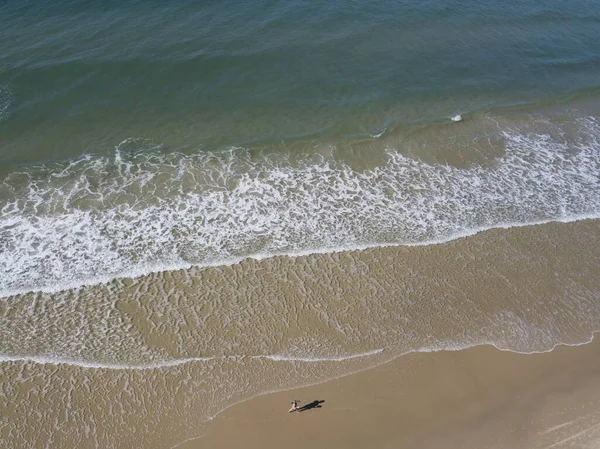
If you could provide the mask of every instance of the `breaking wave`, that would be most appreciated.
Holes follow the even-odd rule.
[[[381,246],[440,243],[491,228],[598,217],[600,212],[600,125],[590,117],[578,121],[578,138],[569,140],[552,135],[500,129],[506,151],[490,168],[477,165],[465,169],[441,164],[431,165],[388,147],[386,164],[360,172],[340,160],[306,156],[302,161],[283,155],[257,157],[249,150],[237,147],[223,152],[161,153],[154,144],[131,138],[116,147],[113,157],[85,157],[68,163],[31,167],[7,175],[0,184],[0,296],[7,296],[32,291],[50,292],[155,272],[199,266],[231,265],[249,257],[262,258],[277,255],[297,255]]]

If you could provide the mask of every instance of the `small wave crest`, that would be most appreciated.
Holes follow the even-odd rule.
[[[371,137],[375,139],[376,139],[382,136],[387,130],[387,128],[383,128],[383,129],[377,132],[370,134],[370,138]]]

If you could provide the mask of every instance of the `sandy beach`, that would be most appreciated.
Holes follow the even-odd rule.
[[[481,346],[459,351],[408,354],[376,368],[314,386],[266,395],[235,405],[217,416],[203,437],[177,446],[181,449],[210,448],[378,448],[592,448],[600,445],[600,342],[597,337],[592,343],[574,347],[560,346],[549,353],[521,354],[502,351],[490,346]],[[322,401],[318,406],[301,412],[287,413],[290,401],[295,398],[301,401],[300,406]]]

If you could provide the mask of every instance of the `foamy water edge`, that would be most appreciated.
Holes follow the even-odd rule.
[[[600,219],[600,214],[584,214],[567,217],[561,217],[525,223],[500,223],[494,226],[471,229],[450,236],[446,238],[417,242],[398,243],[392,242],[376,243],[360,245],[351,245],[332,248],[310,249],[293,252],[256,253],[234,258],[227,258],[220,261],[208,264],[191,264],[140,266],[133,270],[123,272],[121,276],[101,276],[80,281],[74,282],[61,283],[39,289],[12,289],[0,291],[0,299],[6,299],[13,296],[31,293],[54,293],[105,284],[120,279],[131,279],[159,273],[197,268],[201,269],[235,265],[247,260],[263,260],[278,257],[286,257],[293,258],[324,254],[358,251],[381,248],[412,247],[426,246],[444,244],[496,229],[507,229],[542,225],[552,223],[569,223],[587,220],[595,220]]]

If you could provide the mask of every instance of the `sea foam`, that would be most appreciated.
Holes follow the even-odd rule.
[[[549,135],[500,128],[498,132],[505,141],[505,154],[490,167],[474,166],[466,169],[445,165],[431,165],[389,147],[385,165],[359,173],[338,159],[290,161],[283,156],[257,159],[246,149],[234,148],[227,151],[165,154],[152,150],[154,144],[140,141],[149,151],[123,151],[131,140],[117,147],[112,157],[86,156],[68,163],[31,167],[7,175],[0,185],[0,273],[0,296],[5,296],[32,291],[51,292],[159,271],[237,263],[247,257],[263,258],[278,255],[297,255],[381,246],[440,243],[491,228],[598,217],[600,213],[600,127],[594,118],[580,119],[580,138],[568,142]]]

